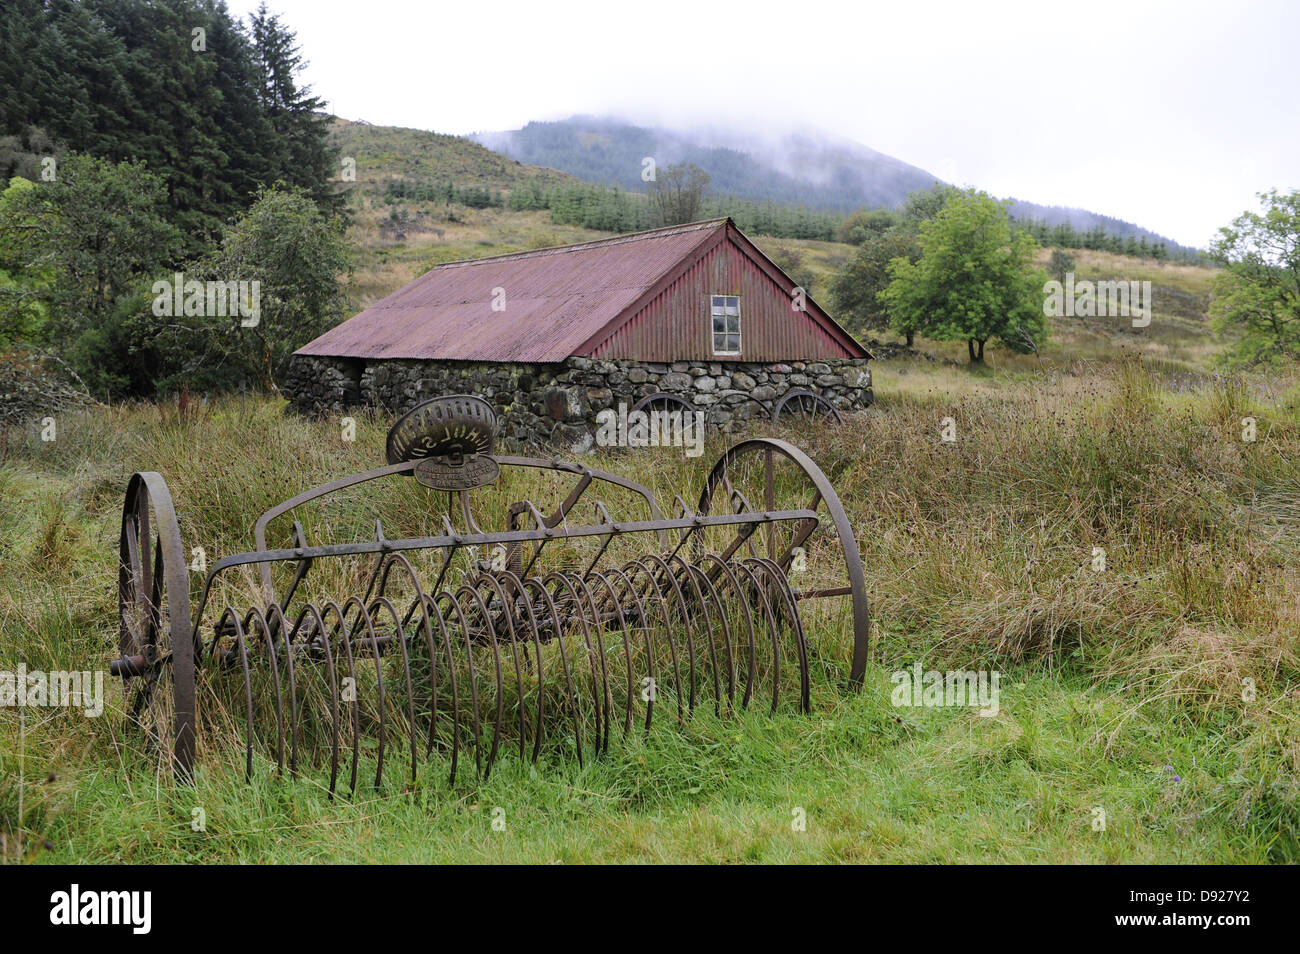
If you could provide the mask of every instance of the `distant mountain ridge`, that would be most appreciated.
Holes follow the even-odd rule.
[[[802,206],[819,211],[848,212],[862,208],[898,208],[909,191],[928,188],[942,179],[926,171],[852,141],[837,141],[815,133],[792,133],[776,139],[749,138],[721,129],[682,131],[643,126],[607,117],[575,116],[565,120],[527,123],[522,129],[470,134],[473,141],[521,162],[559,170],[592,183],[644,192],[643,159],[651,156],[659,166],[690,161],[709,172],[713,195]],[[1013,198],[1010,212],[1015,218],[1044,220],[1050,225],[1067,224],[1081,232],[1100,226],[1113,235],[1166,243],[1172,249],[1185,249],[1173,240],[1128,221],[1082,209],[1044,205]]]

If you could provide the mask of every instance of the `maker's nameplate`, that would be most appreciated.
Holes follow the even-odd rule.
[[[479,455],[465,459],[463,463],[454,465],[435,458],[422,458],[416,461],[412,474],[418,482],[433,489],[453,491],[474,489],[493,483],[498,477],[500,472],[498,463],[490,456]]]

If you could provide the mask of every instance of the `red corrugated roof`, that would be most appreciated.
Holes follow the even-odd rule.
[[[668,274],[726,231],[728,218],[619,236],[604,240],[441,265],[301,348],[297,354],[382,359],[438,359],[545,363],[562,361],[616,320]],[[496,288],[505,289],[505,311],[491,310]]]

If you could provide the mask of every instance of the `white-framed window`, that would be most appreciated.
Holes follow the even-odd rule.
[[[713,345],[713,354],[718,355],[739,355],[741,351],[741,333],[740,300],[738,296],[713,295],[711,299],[711,325]]]

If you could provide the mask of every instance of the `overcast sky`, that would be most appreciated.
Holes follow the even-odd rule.
[[[341,117],[457,134],[515,128],[527,122],[587,113],[682,127],[729,125],[751,135],[814,129],[862,143],[954,182],[1040,203],[1077,206],[1130,220],[1187,244],[1203,246],[1264,188],[1300,189],[1300,2],[1240,2],[937,3],[802,0],[786,3],[657,0],[420,2],[416,0],[273,0],[270,4],[297,33],[310,64],[304,77]],[[246,15],[258,0],[228,0],[232,13]]]

